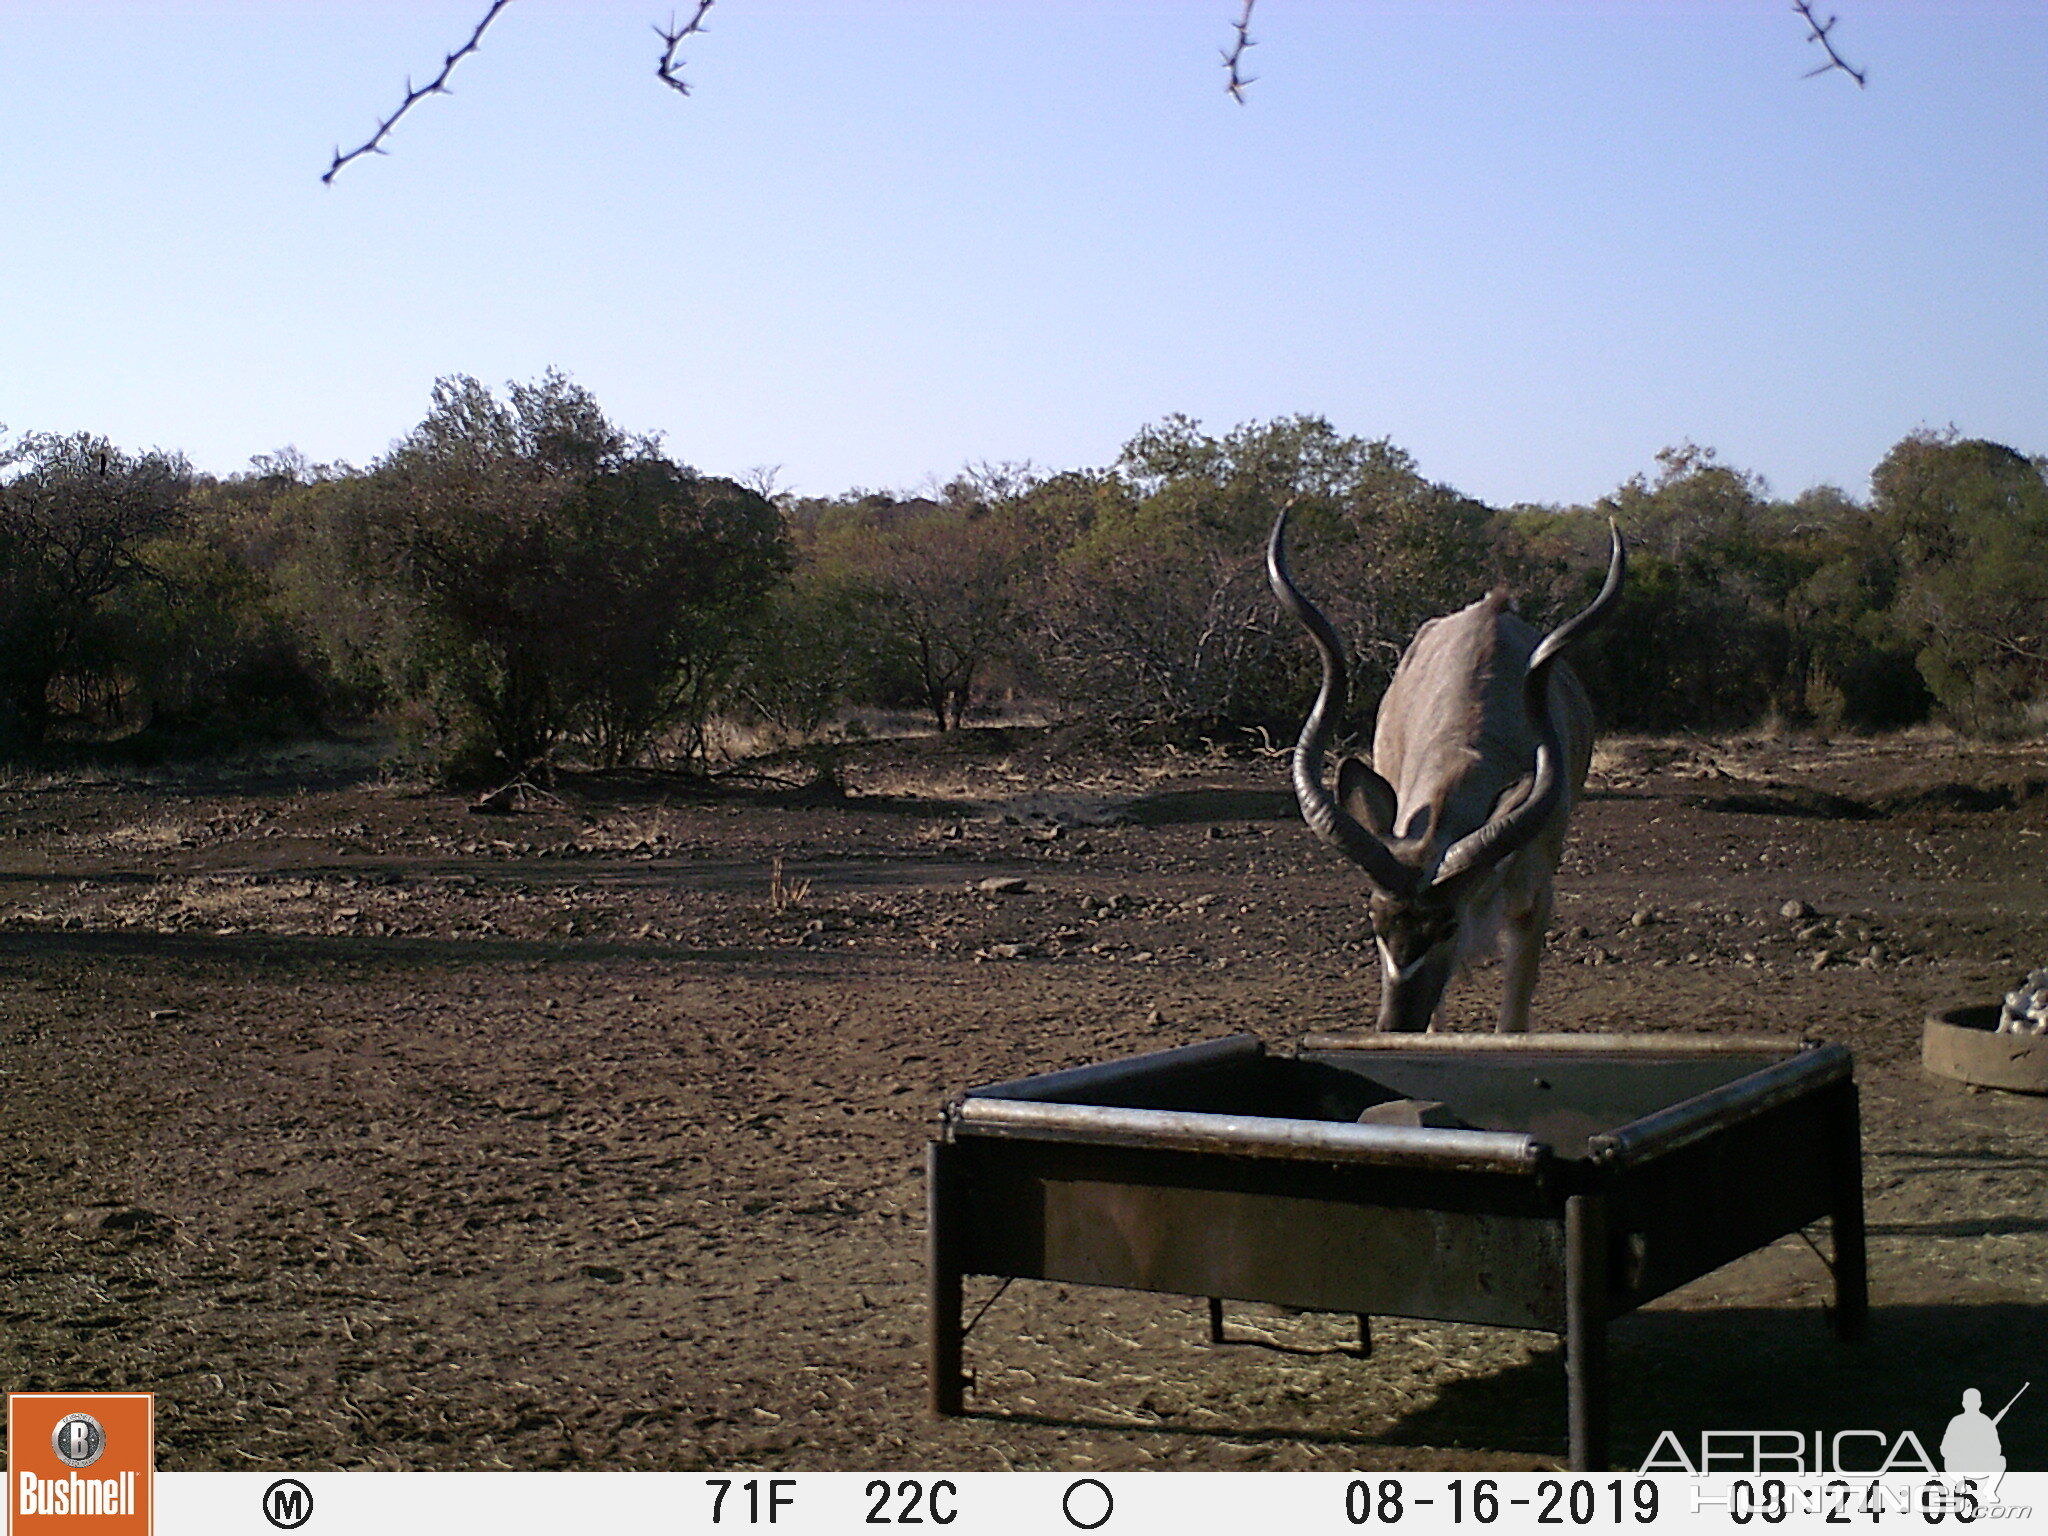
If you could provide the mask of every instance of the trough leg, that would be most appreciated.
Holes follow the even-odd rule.
[[[1572,1471],[1602,1471],[1607,1467],[1607,1432],[1606,1331],[1608,1302],[1607,1215],[1604,1195],[1569,1195],[1565,1205],[1566,1359],[1568,1402],[1569,1465]]]
[[[1863,1201],[1859,1093],[1854,1082],[1842,1083],[1836,1101],[1832,1142],[1832,1235],[1835,1300],[1833,1324],[1837,1339],[1851,1343],[1863,1337],[1868,1311],[1867,1265]]]
[[[1212,1345],[1221,1345],[1225,1340],[1223,1298],[1212,1296],[1207,1298],[1209,1338]]]
[[[1358,1330],[1358,1352],[1361,1357],[1370,1357],[1373,1351],[1372,1320],[1369,1314],[1357,1314]]]
[[[934,1140],[927,1145],[928,1206],[929,1334],[929,1396],[932,1413],[954,1417],[964,1412],[963,1335],[963,1277],[959,1223],[959,1151],[953,1144]]]

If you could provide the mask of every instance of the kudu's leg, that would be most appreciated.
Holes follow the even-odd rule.
[[[1504,990],[1497,1021],[1497,1033],[1520,1033],[1528,1031],[1531,1000],[1537,979],[1542,949],[1554,905],[1550,887],[1546,882],[1524,909],[1510,908],[1504,915],[1501,940],[1504,976]]]

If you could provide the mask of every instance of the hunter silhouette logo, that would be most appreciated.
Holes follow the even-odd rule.
[[[1952,1476],[1980,1477],[1988,1480],[1989,1491],[1994,1493],[2006,1470],[2006,1462],[1997,1426],[2031,1384],[2027,1382],[2022,1386],[1996,1415],[1986,1416],[1982,1411],[1982,1395],[1975,1386],[1965,1390],[1961,1398],[1962,1411],[1950,1420],[1941,1442],[1944,1471]]]
[[[7,1437],[7,1530],[14,1536],[147,1536],[153,1529],[153,1395],[144,1393],[22,1393],[9,1395]]]
[[[1874,1518],[1885,1512],[1918,1513],[1932,1525],[1954,1511],[1964,1523],[1980,1518],[2031,1518],[2029,1506],[2001,1504],[1998,1491],[2008,1466],[1998,1427],[2031,1385],[2028,1381],[1994,1414],[1985,1414],[1981,1392],[1972,1386],[1961,1393],[1961,1411],[1950,1418],[1939,1444],[1939,1466],[1913,1429],[1713,1429],[1699,1432],[1696,1456],[1675,1431],[1661,1430],[1638,1473],[1679,1472],[1695,1477],[1773,1475],[1778,1512],[1763,1514],[1770,1523],[1784,1518],[1791,1498],[1808,1515],[1820,1514],[1837,1524],[1849,1508],[1840,1499],[1852,1498],[1854,1511]],[[1710,1504],[1725,1504],[1741,1524],[1757,1511],[1755,1489],[1746,1481],[1723,1493],[1694,1487],[1694,1512]],[[1746,1491],[1751,1500],[1744,1514],[1739,1495]]]

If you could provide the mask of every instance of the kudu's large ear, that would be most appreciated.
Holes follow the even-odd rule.
[[[1381,838],[1392,837],[1398,810],[1396,791],[1386,779],[1358,757],[1346,757],[1339,766],[1338,781],[1340,799],[1348,812]]]

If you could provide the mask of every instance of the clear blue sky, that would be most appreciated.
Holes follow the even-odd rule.
[[[1492,502],[1589,500],[1653,464],[1659,447],[1694,439],[1788,495],[1825,481],[1861,495],[1874,462],[1906,431],[1941,425],[2048,452],[2048,5],[1832,0],[1838,49],[1870,79],[1800,78],[1820,58],[1784,2],[1260,0],[1247,106],[1229,101],[1218,61],[1238,0],[721,0],[685,52],[688,100],[652,77],[668,4],[514,0],[454,76],[457,94],[421,103],[375,157],[318,177],[469,33],[484,3],[0,3],[0,420],[14,431],[93,429],[128,447],[176,447],[218,474],[289,442],[317,460],[372,461],[423,415],[436,376],[468,372],[495,386],[560,366],[627,428],[662,431],[676,456],[716,474],[774,465],[799,493],[910,487],[979,459],[1101,466],[1138,426],[1177,410],[1216,428],[1301,411],[1409,449],[1426,474]]]

